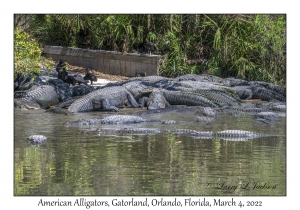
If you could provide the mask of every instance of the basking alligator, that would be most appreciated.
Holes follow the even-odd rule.
[[[22,96],[24,97],[19,98],[20,103],[24,104],[29,103],[29,104],[34,102],[40,105],[41,108],[45,109],[50,107],[59,103],[59,97],[55,88],[55,87],[48,85],[43,85],[31,90],[27,91],[25,95]]]
[[[166,100],[167,101],[168,101],[170,105],[179,105],[196,106],[215,107],[217,107],[218,106],[208,99],[198,94],[191,92],[175,91],[161,90],[162,93]]]
[[[138,104],[132,95],[125,87],[117,86],[116,87],[112,86],[114,87],[109,87],[101,89],[96,90],[90,93],[75,101],[68,109],[71,112],[80,112],[98,110],[98,109],[105,110],[112,110],[119,111],[118,106],[122,106],[129,102],[132,106],[136,108],[140,106]]]
[[[71,122],[67,122],[63,125],[68,126],[83,126],[97,124],[129,124],[147,122],[160,122],[160,120],[148,119],[142,118],[142,117],[127,115],[112,115],[101,119],[94,118],[92,119],[83,119],[76,121]]]
[[[150,95],[147,101],[147,107],[149,110],[154,109],[158,109],[165,108],[170,106],[169,102],[167,101],[163,95],[163,94],[160,90],[156,89],[154,89]]]

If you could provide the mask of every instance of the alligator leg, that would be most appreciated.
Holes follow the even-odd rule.
[[[132,107],[137,108],[139,107],[139,105],[135,99],[132,95],[132,94],[128,92],[127,94],[127,98],[129,102],[132,106]]]
[[[119,112],[119,108],[118,108],[114,106],[110,105],[109,101],[105,98],[100,98],[102,99],[96,100],[97,99],[92,100],[93,108],[95,110],[100,110],[98,109],[105,110],[113,110],[117,112]]]
[[[142,108],[146,106],[147,105],[148,97],[144,97],[140,98],[138,102],[140,107]]]

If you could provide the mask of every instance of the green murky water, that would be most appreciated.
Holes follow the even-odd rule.
[[[219,139],[200,139],[184,136],[178,136],[171,134],[147,135],[112,136],[102,136],[95,131],[98,126],[81,129],[64,127],[62,123],[83,118],[102,117],[113,113],[105,112],[81,113],[70,116],[47,113],[42,110],[35,111],[15,111],[14,116],[14,195],[135,195],[206,195],[214,195],[286,195],[286,137],[266,138],[261,138],[245,141],[227,141]],[[253,120],[253,116],[241,116],[237,117],[221,114],[213,121],[207,124],[195,122],[195,116],[190,113],[173,113],[159,114],[144,117],[169,120],[173,119],[181,123],[173,125],[164,125],[157,123],[126,125],[118,125],[118,127],[145,127],[170,128],[184,128],[205,131],[217,131],[237,129],[266,133],[286,134],[286,119],[284,115],[272,125],[258,124]],[[25,139],[32,134],[38,134],[47,136],[49,141],[39,146],[34,146]],[[132,110],[121,110],[120,114],[131,114]]]

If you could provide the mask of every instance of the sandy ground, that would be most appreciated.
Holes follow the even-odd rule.
[[[93,86],[97,87],[98,86],[104,86],[109,83],[113,82],[124,81],[128,79],[130,77],[128,77],[117,75],[103,74],[105,73],[98,72],[92,69],[91,72],[92,73],[97,77],[97,81],[95,82],[93,82]],[[45,70],[41,69],[40,72],[40,77],[44,83],[50,79],[57,79],[58,76],[56,71],[54,67],[52,70],[52,74],[47,74]],[[69,65],[68,69],[67,71],[69,75],[73,75],[78,73],[83,77],[86,75],[85,68],[82,67]],[[90,81],[89,80],[88,84],[91,85]]]
[[[105,74],[100,72],[98,72],[92,69],[91,72],[92,73],[99,79],[97,80],[102,79],[112,81],[124,81],[128,79],[129,77],[122,76],[116,75]],[[82,67],[69,65],[68,70],[66,71],[73,72],[78,72],[82,75],[84,76],[86,74],[85,70],[87,69]],[[93,84],[95,83],[97,82],[93,82]]]

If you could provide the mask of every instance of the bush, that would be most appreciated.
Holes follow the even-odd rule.
[[[25,76],[32,76],[33,78],[39,75],[40,71],[41,68],[45,68],[51,70],[54,65],[54,61],[50,59],[48,59],[42,56],[41,55],[42,52],[37,41],[30,36],[30,35],[25,32],[23,32],[17,28],[14,31],[14,79],[16,79],[17,75],[21,74]]]

